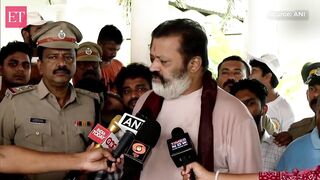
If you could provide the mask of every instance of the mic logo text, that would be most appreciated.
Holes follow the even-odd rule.
[[[141,128],[145,121],[145,120],[139,118],[126,113],[122,116],[122,117],[118,124],[120,128],[124,131],[128,130],[134,133],[135,135],[140,128]]]

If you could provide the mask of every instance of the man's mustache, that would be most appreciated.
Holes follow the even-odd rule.
[[[223,87],[225,87],[229,85],[230,83],[232,85],[236,83],[235,80],[231,79],[228,79],[224,84],[223,82]]]
[[[163,85],[165,82],[165,81],[163,77],[164,76],[162,76],[158,73],[160,72],[155,71],[151,72],[152,76],[152,78],[159,78]]]
[[[53,71],[53,74],[55,74],[59,71],[62,71],[66,73],[67,74],[71,74],[70,70],[65,67],[61,67]]]
[[[90,76],[90,75],[93,76],[98,79],[99,77],[99,75],[96,71],[92,70],[87,70],[87,71],[83,73],[83,77]]]

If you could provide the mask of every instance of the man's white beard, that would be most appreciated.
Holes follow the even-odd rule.
[[[174,79],[170,81],[172,82],[166,82],[165,84],[156,82],[152,82],[152,88],[156,94],[165,98],[166,99],[174,99],[180,96],[186,89],[190,87],[191,81],[187,73],[184,73],[182,77],[172,78]]]

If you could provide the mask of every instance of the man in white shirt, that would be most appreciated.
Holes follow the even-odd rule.
[[[267,88],[268,92],[267,101],[268,109],[267,114],[270,118],[278,120],[280,124],[280,131],[286,131],[294,121],[294,114],[291,107],[287,101],[287,100],[282,97],[277,93],[275,89],[279,83],[279,81],[282,77],[282,72],[280,67],[280,63],[277,58],[277,57],[271,54],[266,54],[261,56],[261,58],[252,59],[249,64],[250,64],[252,68],[250,76],[251,79],[255,79],[259,81],[264,84]]]

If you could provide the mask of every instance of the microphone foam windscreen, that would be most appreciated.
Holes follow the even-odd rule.
[[[135,139],[145,143],[146,144],[152,147],[154,147],[156,144],[160,136],[161,131],[161,127],[159,123],[157,121],[153,120],[147,120],[142,126],[141,128],[136,135]]]

